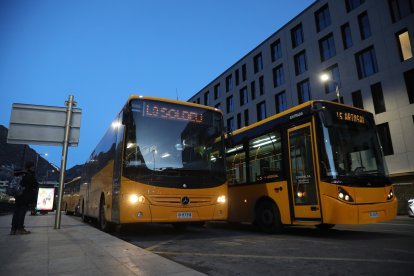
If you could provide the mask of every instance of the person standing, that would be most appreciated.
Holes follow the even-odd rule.
[[[20,184],[24,189],[21,195],[16,197],[15,204],[15,209],[13,215],[12,222],[12,226],[11,230],[10,235],[23,234],[28,234],[32,233],[24,228],[24,222],[26,214],[28,210],[31,205],[36,203],[37,196],[39,184],[38,183],[35,176],[35,167],[34,162],[30,161],[25,164],[26,173],[25,171]]]

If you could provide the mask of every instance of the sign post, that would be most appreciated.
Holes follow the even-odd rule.
[[[7,143],[14,144],[63,145],[62,153],[61,166],[59,180],[59,194],[55,222],[55,229],[60,229],[61,215],[61,204],[63,196],[64,182],[67,158],[68,146],[77,146],[79,141],[80,131],[81,110],[75,107],[74,95],[70,95],[68,101],[65,102],[66,107],[57,107],[21,104],[13,104],[7,140]]]
[[[61,167],[59,181],[59,191],[58,202],[55,220],[55,229],[60,229],[61,219],[61,206],[63,195],[64,185],[65,171],[66,169],[67,155],[69,140],[70,129],[72,113],[72,107],[77,105],[74,101],[74,96],[70,94],[68,101],[65,103],[67,107],[65,128],[63,144],[62,152]]]

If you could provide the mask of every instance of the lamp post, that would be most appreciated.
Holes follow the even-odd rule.
[[[37,175],[38,163],[39,156],[46,156],[44,157],[48,156],[48,153],[43,153],[45,154],[37,154],[36,157],[35,172],[36,176]]]
[[[335,90],[338,101],[338,103],[341,103],[340,99],[339,86],[338,82],[336,80],[332,79],[330,75],[326,73],[324,73],[320,75],[320,79],[323,83],[332,82],[335,84]]]

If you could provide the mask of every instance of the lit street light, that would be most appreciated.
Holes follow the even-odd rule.
[[[337,81],[331,78],[331,77],[328,73],[324,73],[320,75],[320,79],[323,83],[332,82],[335,84],[335,88],[336,94],[338,101],[338,103],[341,103],[340,98],[339,89],[339,85]]]

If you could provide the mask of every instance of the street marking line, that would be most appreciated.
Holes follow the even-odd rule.
[[[292,256],[275,256],[253,255],[227,254],[198,253],[171,252],[163,251],[150,251],[153,253],[163,255],[191,256],[214,257],[224,257],[247,258],[263,259],[286,260],[305,260],[328,261],[333,261],[356,262],[363,262],[380,263],[403,264],[409,264],[414,265],[413,261],[394,260],[384,259],[372,259],[350,258],[328,257],[310,257],[302,256],[298,257]]]

